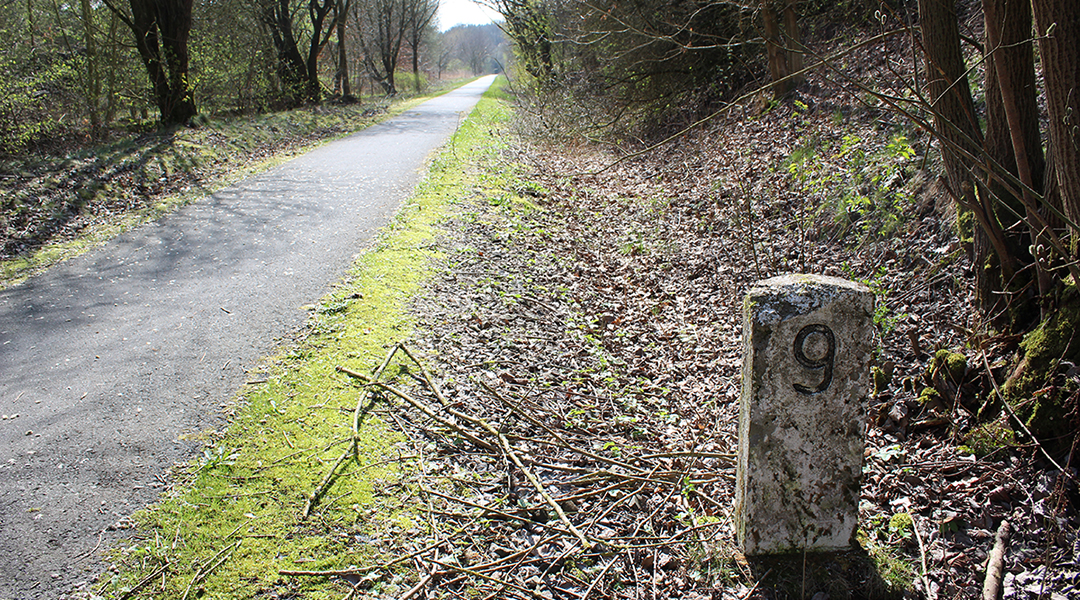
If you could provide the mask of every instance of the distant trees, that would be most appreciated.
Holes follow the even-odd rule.
[[[349,98],[358,84],[374,80],[382,93],[398,93],[398,69],[410,70],[417,91],[423,86],[425,72],[440,78],[444,72],[489,71],[506,58],[492,59],[503,36],[495,26],[441,33],[435,29],[438,0],[59,0],[0,0],[0,35],[5,40],[0,55],[0,155],[38,149],[78,137],[96,136],[118,123],[134,126],[152,119],[166,126],[189,122],[196,112],[255,111],[317,103],[330,93]]]
[[[447,31],[441,37],[439,58],[442,69],[463,69],[474,75],[500,71],[509,60],[510,50],[508,41],[502,30],[495,23],[486,25],[461,25]]]

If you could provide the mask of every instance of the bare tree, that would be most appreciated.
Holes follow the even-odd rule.
[[[106,0],[106,4],[132,31],[136,46],[146,69],[161,116],[161,123],[165,125],[184,123],[196,115],[197,111],[190,85],[188,44],[191,30],[193,0],[129,0],[130,11],[125,11],[110,0]]]
[[[294,6],[292,0],[259,0],[260,17],[270,31],[277,55],[277,70],[290,104],[295,106],[306,103],[318,103],[321,99],[322,89],[319,77],[318,58],[335,30],[336,20],[344,15],[334,12],[339,0],[306,0],[306,18],[298,23],[295,16],[303,5]],[[306,38],[307,45],[306,57],[300,50],[300,42]]]
[[[411,54],[412,71],[417,93],[421,88],[419,66],[420,47],[426,36],[430,33],[432,22],[438,10],[439,5],[438,0],[405,0],[406,24],[407,28],[405,40],[409,47]]]
[[[380,84],[386,94],[392,96],[397,94],[395,75],[405,34],[407,30],[406,0],[357,0],[356,9],[353,14],[359,36],[365,66],[370,76]]]
[[[1032,0],[1039,42],[1042,69],[1049,117],[1050,151],[1055,179],[1065,212],[1073,223],[1080,223],[1080,59],[1080,11],[1075,0]]]

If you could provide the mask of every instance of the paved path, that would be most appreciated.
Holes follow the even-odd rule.
[[[101,531],[154,499],[164,474],[174,462],[189,457],[195,443],[179,440],[180,434],[220,425],[217,409],[243,384],[246,370],[307,317],[300,307],[321,297],[408,196],[432,152],[445,142],[492,81],[490,76],[425,103],[393,119],[326,146],[231,187],[0,294],[0,526],[0,598],[54,598],[98,569],[93,552]]]

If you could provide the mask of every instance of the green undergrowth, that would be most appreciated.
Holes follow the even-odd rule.
[[[0,244],[18,243],[21,247],[12,258],[0,259],[0,290],[60,262],[77,256],[129,230],[158,218],[238,180],[271,167],[319,145],[349,135],[399,113],[443,91],[397,101],[344,105],[326,105],[252,116],[203,119],[198,127],[186,127],[122,140],[73,152],[66,156],[37,156],[0,160]],[[0,246],[0,255],[13,250]]]
[[[414,325],[407,307],[438,257],[433,239],[438,225],[458,200],[476,193],[480,172],[495,159],[506,109],[488,94],[433,164],[412,198],[330,294],[312,308],[306,335],[278,356],[263,363],[231,405],[229,425],[224,431],[191,432],[206,442],[202,455],[180,469],[176,486],[155,505],[135,515],[133,534],[110,552],[111,569],[103,575],[97,592],[108,598],[341,598],[351,589],[346,577],[288,575],[279,572],[363,569],[397,558],[394,550],[427,529],[413,504],[415,495],[407,478],[416,461],[401,434],[383,419],[385,407],[379,403],[365,413],[359,433],[357,459],[350,451],[353,413],[361,393],[357,382],[336,369],[340,366],[370,375],[384,359],[389,348],[409,337]],[[375,570],[349,577],[378,593],[400,594],[405,591],[404,574]],[[310,497],[330,472],[336,473],[306,519],[303,514]],[[390,381],[404,367],[391,363],[382,378]]]

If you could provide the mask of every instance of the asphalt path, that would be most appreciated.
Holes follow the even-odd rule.
[[[414,189],[432,153],[446,142],[494,79],[487,77],[424,103],[392,119],[245,180],[0,293],[0,537],[0,598],[57,598],[78,587],[101,569],[95,548],[116,538],[127,516],[155,499],[171,466],[198,450],[185,434],[222,426],[219,410],[245,382],[245,373],[307,318],[301,307],[322,297]]]

